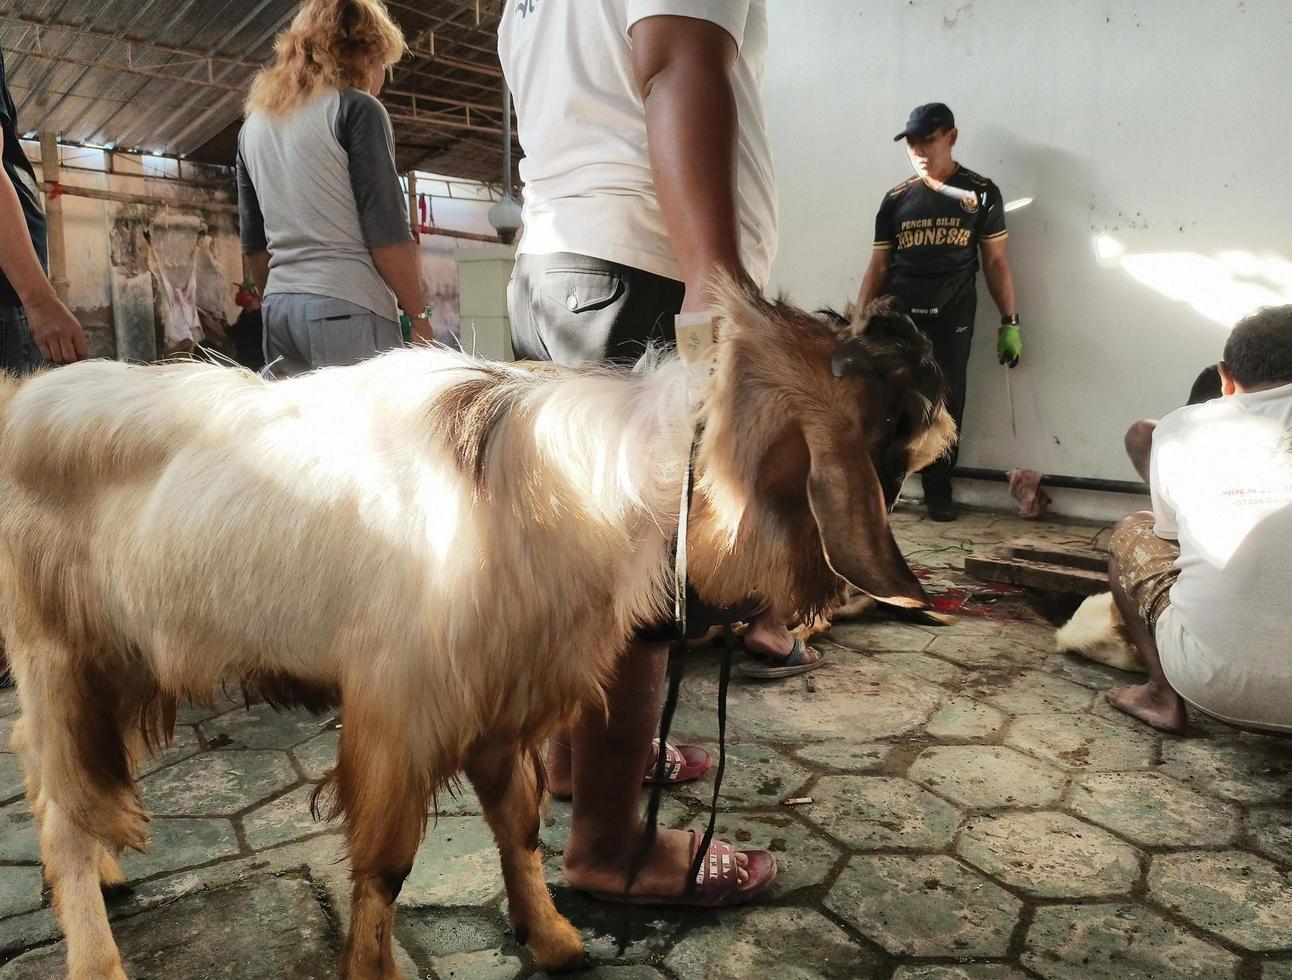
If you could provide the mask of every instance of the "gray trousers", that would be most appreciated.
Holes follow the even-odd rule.
[[[265,359],[268,367],[276,378],[292,377],[322,367],[351,365],[377,354],[405,346],[399,324],[347,301],[311,294],[274,293],[265,297],[263,305]]]
[[[540,255],[521,254],[517,259],[507,293],[514,353],[518,359],[574,364],[597,360],[632,364],[644,354],[649,344],[675,344],[674,316],[679,312],[685,296],[685,284],[645,271],[572,252]]]

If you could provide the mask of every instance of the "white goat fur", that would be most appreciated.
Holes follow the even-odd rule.
[[[601,701],[604,684],[635,623],[654,621],[667,608],[670,547],[690,434],[683,367],[673,359],[644,363],[633,373],[492,365],[446,350],[417,350],[273,384],[227,368],[190,364],[143,368],[97,361],[0,386],[0,621],[18,682],[23,716],[16,734],[74,978],[124,977],[99,894],[99,880],[120,880],[110,854],[146,846],[147,830],[128,768],[173,724],[175,699],[206,699],[226,679],[285,703],[344,704],[345,722],[333,783],[347,823],[356,894],[342,970],[350,977],[397,977],[389,944],[394,901],[422,834],[435,791],[464,768],[475,784],[499,844],[516,929],[543,968],[567,968],[583,962],[579,934],[551,907],[535,848],[541,778],[532,757],[548,730]],[[822,501],[846,488],[821,440],[857,439],[846,451],[865,459],[861,381],[831,379],[828,354],[840,340],[728,290],[716,392],[706,410],[691,541],[696,587],[714,602],[757,594],[786,596],[810,613],[836,600],[841,590],[802,498],[803,472],[781,511],[763,507],[755,497],[760,464],[791,425],[812,450],[811,485]],[[911,442],[913,469],[942,453],[955,431],[941,404],[933,404]],[[893,546],[880,513],[849,514],[840,541],[866,533]],[[906,589],[901,556],[880,584]],[[861,560],[880,568],[892,563],[882,548]],[[832,540],[830,562],[841,571],[842,546]],[[905,601],[921,599],[912,577]]]
[[[1085,599],[1068,622],[1055,632],[1056,650],[1061,653],[1071,653],[1120,670],[1143,673],[1144,669],[1126,633],[1122,619],[1110,593],[1102,593]]]

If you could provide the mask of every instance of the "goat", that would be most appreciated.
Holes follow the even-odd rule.
[[[673,356],[649,356],[634,371],[494,364],[442,349],[416,349],[272,384],[242,371],[196,363],[145,366],[93,361],[0,386],[0,620],[19,687],[22,719],[15,734],[73,980],[125,977],[99,887],[122,877],[114,859],[124,848],[145,849],[148,819],[135,790],[132,767],[173,729],[177,699],[204,701],[226,679],[271,703],[345,712],[337,765],[318,788],[345,817],[354,901],[341,967],[347,978],[397,978],[391,943],[394,907],[440,789],[462,771],[473,783],[499,848],[513,928],[543,970],[575,969],[586,961],[579,933],[554,909],[537,853],[542,777],[535,755],[547,733],[583,710],[604,710],[603,687],[636,624],[662,619],[670,607],[670,558],[693,429],[685,367]],[[718,352],[712,390],[703,407],[688,542],[691,578],[702,599],[723,607],[756,595],[786,597],[804,618],[836,605],[849,582],[885,602],[923,608],[927,599],[894,543],[886,517],[904,477],[944,452],[955,435],[931,346],[909,319],[880,304],[835,325],[723,283],[714,316]]]

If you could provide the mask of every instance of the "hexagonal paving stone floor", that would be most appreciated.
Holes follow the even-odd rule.
[[[826,907],[890,953],[932,957],[947,950],[963,956],[999,956],[1005,953],[1023,907],[1021,901],[949,857],[941,855],[878,855],[853,857],[825,899]]]
[[[960,837],[957,852],[967,862],[1020,891],[1044,898],[1075,898],[1127,894],[1139,876],[1140,853],[1111,834],[1060,812],[985,814],[971,819]]]
[[[1149,846],[1220,846],[1229,842],[1238,830],[1239,812],[1235,806],[1208,796],[1158,772],[1091,774],[1080,778],[1070,792],[1069,805],[1074,812],[1119,834],[1136,843]]]
[[[1154,858],[1148,881],[1150,896],[1164,907],[1172,910],[1199,928],[1215,934],[1246,950],[1275,953],[1292,951],[1292,875],[1263,859],[1243,852],[1226,851],[1217,853],[1185,853],[1160,855]]]
[[[857,850],[872,850],[884,848],[905,848],[932,851],[945,847],[954,835],[961,818],[955,807],[905,779],[882,776],[832,776],[823,776],[813,789],[814,795],[820,797],[806,815],[847,846]]]
[[[1041,976],[1058,980],[1198,980],[1204,978],[1233,976],[1239,959],[1233,954],[1199,938],[1141,905],[1053,905],[1038,909],[1027,935],[1021,962]]]
[[[932,746],[922,752],[910,769],[910,775],[913,780],[959,804],[972,808],[987,808],[1013,806],[1041,806],[1057,802],[1066,782],[1064,774],[1050,766],[1006,747],[994,745]]]
[[[721,910],[623,907],[596,902],[565,885],[560,866],[572,815],[570,803],[553,801],[539,826],[543,868],[558,907],[584,935],[593,964],[588,980],[726,980],[872,978],[899,980],[1119,980],[1217,977],[1292,980],[1292,740],[1242,734],[1200,719],[1186,738],[1164,737],[1115,712],[1101,694],[1128,675],[1053,652],[1052,627],[1018,594],[988,595],[961,571],[964,553],[1026,535],[1064,546],[1106,539],[1107,529],[975,513],[946,528],[899,507],[895,532],[931,593],[969,599],[968,610],[941,625],[877,617],[839,625],[821,641],[830,663],[811,675],[773,683],[732,680],[728,762],[717,832],[743,849],[771,849],[780,865],[777,881],[754,906]],[[313,784],[335,763],[340,717],[248,707],[221,691],[210,706],[183,706],[175,744],[142,768],[141,795],[154,815],[150,853],[122,859],[130,887],[109,896],[110,915],[131,976],[164,976],[173,980],[334,979],[351,897],[340,826],[315,822],[308,809]],[[498,859],[475,793],[468,783],[444,797],[400,897],[396,957],[404,976],[443,980],[540,980],[530,953],[510,932]],[[23,799],[20,768],[5,739],[19,710],[15,691],[0,689],[0,980],[61,976],[63,947],[41,878],[37,830]],[[709,651],[693,656],[674,729],[716,753],[717,658]],[[665,827],[703,830],[714,785],[710,776],[664,794],[658,821]]]

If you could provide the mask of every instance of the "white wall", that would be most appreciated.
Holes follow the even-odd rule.
[[[1292,197],[1286,189],[1291,141],[1292,8],[1286,0],[1103,0],[768,0],[772,40],[765,89],[781,199],[781,243],[773,283],[801,305],[839,304],[855,296],[872,242],[874,213],[885,190],[912,174],[903,149],[891,141],[914,104],[945,100],[955,112],[960,131],[957,159],[997,181],[1007,201],[1031,196],[1035,203],[1009,214],[1009,245],[1024,326],[1025,356],[1012,378],[1020,435],[1012,439],[1003,376],[993,354],[998,315],[982,281],[961,465],[1134,480],[1121,449],[1121,434],[1135,418],[1161,414],[1182,403],[1199,368],[1218,359],[1229,326],[1241,314],[1263,303],[1292,302]]]

